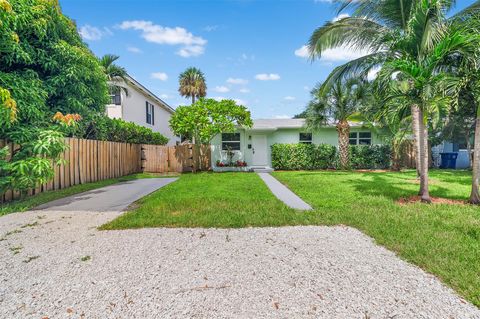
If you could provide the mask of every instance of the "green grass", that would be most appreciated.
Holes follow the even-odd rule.
[[[380,244],[396,252],[404,259],[412,262],[438,277],[474,304],[480,307],[480,207],[468,205],[428,205],[419,203],[400,206],[395,201],[400,198],[415,195],[418,190],[414,171],[398,173],[314,171],[313,172],[298,171],[294,172],[274,172],[276,177],[314,207],[313,212],[299,212],[288,208],[275,199],[256,174],[232,173],[215,174],[209,173],[182,175],[179,180],[137,202],[137,207],[102,227],[102,229],[118,229],[161,226],[168,227],[234,227],[302,225],[348,225],[359,229],[376,240]],[[431,195],[455,199],[466,199],[469,193],[471,176],[467,171],[431,171]]]
[[[11,202],[0,204],[0,216],[2,216],[10,213],[27,211],[35,207],[48,202],[65,197],[87,191],[121,182],[143,178],[162,177],[166,175],[161,175],[146,173],[142,173],[138,174],[135,174],[112,179],[104,180],[96,182],[83,184],[60,190],[44,192],[34,196],[27,197],[23,199],[17,200]]]
[[[179,180],[143,198],[136,203],[139,207],[121,216],[100,228],[105,229],[119,229],[163,226],[168,227],[236,227],[280,225],[289,224],[295,212],[287,207],[273,196],[263,182],[256,174],[250,173],[239,174],[235,173],[201,173],[197,174],[183,174]]]

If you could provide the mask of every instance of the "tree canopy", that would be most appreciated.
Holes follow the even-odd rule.
[[[175,134],[179,135],[192,137],[195,143],[209,143],[215,135],[224,132],[230,132],[234,131],[236,125],[249,127],[253,124],[250,113],[247,108],[241,105],[237,105],[235,101],[231,100],[225,100],[217,101],[213,99],[208,99],[202,98],[190,106],[179,106],[176,111],[172,116],[170,120],[170,125]]]
[[[103,111],[108,99],[106,76],[98,60],[83,42],[74,23],[67,17],[62,14],[58,1],[52,0],[0,0],[0,100],[4,109],[0,114],[3,124],[8,118],[17,120],[16,126],[43,125],[50,120],[54,113],[58,111],[65,113],[78,113],[85,117],[90,111]],[[5,137],[6,127],[2,125],[0,137]],[[5,112],[7,108],[16,112]]]

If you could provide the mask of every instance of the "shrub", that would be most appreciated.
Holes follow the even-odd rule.
[[[291,170],[297,170],[304,169],[304,170],[333,168],[336,153],[336,149],[333,145],[323,144],[316,145],[312,144],[303,144],[274,144],[271,149],[272,159],[272,165],[274,169]]]
[[[83,121],[81,121],[79,131],[74,135],[77,137],[91,139],[140,144],[149,144],[164,145],[168,143],[168,138],[157,132],[155,132],[149,128],[144,127],[131,122],[127,122],[120,119],[111,119],[103,115],[97,115]]]
[[[390,167],[391,159],[391,149],[389,145],[357,145],[355,146],[350,146],[350,167],[353,169],[385,169]]]
[[[310,170],[319,169],[338,168],[339,164],[337,151],[335,146],[326,144],[321,144],[317,145],[311,144],[274,144],[271,149],[272,159],[272,165],[274,169],[289,170]],[[350,167],[353,169],[384,169],[390,166],[391,149],[388,145],[363,145],[359,146],[350,146]]]

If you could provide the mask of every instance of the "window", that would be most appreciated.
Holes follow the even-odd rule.
[[[305,144],[312,144],[312,133],[299,133],[299,142]]]
[[[351,132],[349,136],[349,144],[352,145],[371,145],[371,132]]]
[[[121,105],[121,95],[119,91],[118,93],[116,93],[110,96],[111,98],[111,104],[117,105]]]
[[[240,150],[240,133],[222,133],[222,150],[229,150],[227,149],[234,150]]]
[[[153,125],[155,124],[154,117],[154,105],[146,101],[146,123],[149,124]]]

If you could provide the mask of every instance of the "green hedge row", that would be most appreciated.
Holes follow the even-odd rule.
[[[272,165],[274,169],[289,170],[307,170],[335,168],[336,150],[334,146],[326,144],[321,144],[317,145],[313,144],[304,144],[300,143],[298,144],[276,144],[272,145],[271,150]]]
[[[336,147],[328,144],[274,144],[271,148],[272,165],[274,169],[285,170],[304,170],[327,169],[334,169],[338,167],[338,153]],[[350,146],[350,164],[352,169],[384,169],[390,167],[391,152],[389,145],[372,145],[366,146]]]
[[[80,121],[81,126],[80,131],[76,135],[88,139],[103,140],[117,142],[144,144],[149,144],[164,145],[168,143],[168,138],[157,132],[155,132],[149,128],[144,127],[131,122],[127,122],[120,119],[111,119],[105,116],[96,116],[84,121]]]

